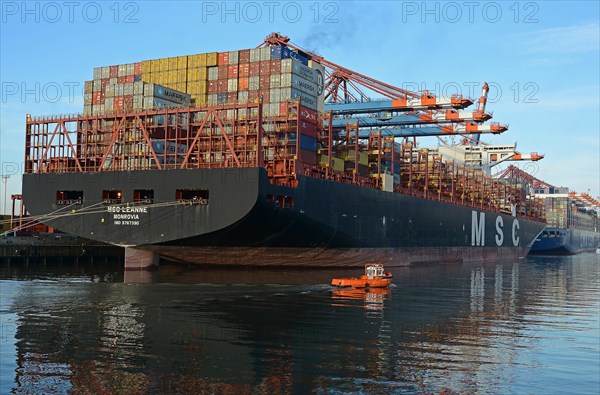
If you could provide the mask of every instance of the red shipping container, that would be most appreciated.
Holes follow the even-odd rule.
[[[207,90],[208,94],[216,94],[218,90],[218,82],[216,81],[209,81],[208,84]]]
[[[227,93],[228,91],[228,81],[226,80],[220,80],[218,81],[217,82],[217,93]]]
[[[113,78],[118,76],[118,66],[110,66],[109,69],[109,75],[112,79]]]
[[[240,64],[239,67],[239,71],[238,73],[239,77],[248,77],[249,75],[249,73],[250,65],[246,63],[247,64]]]
[[[316,125],[309,123],[305,121],[300,121],[299,128],[300,129],[300,133],[309,136],[316,139],[316,135],[317,129]]]
[[[311,109],[307,108],[303,106],[299,106],[299,111],[300,119],[316,125],[318,124],[318,121],[317,112]]]
[[[117,83],[122,84],[126,83],[126,77],[122,76],[124,77],[117,77]]]
[[[227,78],[230,79],[234,79],[238,77],[238,65],[229,65],[228,67]]]
[[[239,53],[239,63],[249,63],[250,59],[250,50],[248,49],[244,50],[240,50]]]
[[[217,54],[217,63],[219,66],[224,65],[228,65],[228,52],[222,52]]]
[[[270,61],[263,61],[261,62],[260,63],[260,75],[270,75]]]
[[[279,114],[282,116],[287,116],[288,114],[288,103],[286,102],[282,102],[280,103]]]
[[[260,96],[260,91],[249,91],[248,98],[248,99],[250,103],[254,103],[257,102]]]
[[[100,92],[96,93],[94,93],[92,97],[92,104],[102,104],[104,101],[104,94]]]
[[[230,92],[229,94],[228,92],[227,101],[229,103],[236,103],[237,101],[237,92]]]
[[[248,90],[249,86],[249,77],[240,77],[238,81],[238,91],[244,91]]]
[[[115,97],[114,100],[114,110],[123,110],[124,106],[124,101],[123,97]]]
[[[223,80],[228,78],[228,66],[226,65],[221,65],[219,66],[218,67],[218,79]]]
[[[135,82],[135,76],[131,75],[126,77],[125,78],[125,82],[127,83],[131,83]]]
[[[317,155],[315,151],[310,151],[302,149],[299,150],[298,160],[306,164],[309,164],[316,165],[316,163]]]
[[[109,77],[101,80],[101,90],[104,91],[105,91],[107,86],[109,85],[110,81]]]
[[[259,88],[262,90],[268,90],[270,87],[270,76],[268,75],[261,75],[259,78]]]
[[[271,74],[280,73],[281,71],[281,60],[271,60],[270,65],[270,70]]]
[[[249,64],[249,76],[259,76],[260,72],[260,63],[258,62],[254,62]]]
[[[137,75],[141,75],[142,73],[142,64],[141,62],[138,62],[134,63],[134,74]]]

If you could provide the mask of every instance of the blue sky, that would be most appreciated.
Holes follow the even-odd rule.
[[[484,80],[492,84],[488,109],[494,113],[494,120],[511,125],[509,131],[499,136],[484,135],[483,139],[490,143],[517,143],[521,152],[537,151],[546,155],[545,159],[527,168],[545,181],[595,195],[600,195],[600,35],[598,2],[420,2],[347,2],[317,1],[229,2],[216,1],[194,2],[20,2],[2,1],[0,27],[0,78],[2,85],[0,124],[0,158],[4,173],[13,173],[13,163],[23,163],[25,114],[80,113],[83,105],[83,81],[92,78],[93,67],[178,55],[255,47],[273,30],[288,35],[294,43],[314,51],[339,64],[397,86],[426,88],[438,93],[459,93],[478,96]],[[20,176],[14,173],[9,182],[8,194],[20,192]],[[72,93],[68,88],[77,83]]]

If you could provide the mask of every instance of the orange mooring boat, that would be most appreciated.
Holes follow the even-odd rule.
[[[332,286],[341,287],[368,288],[384,288],[390,285],[391,283],[392,274],[384,272],[384,268],[382,264],[367,264],[365,267],[365,274],[358,278],[333,278],[331,284]]]

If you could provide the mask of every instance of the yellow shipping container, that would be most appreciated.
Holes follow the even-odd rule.
[[[198,62],[197,66],[200,67],[206,67],[207,59],[207,54],[203,53],[203,54],[196,55],[198,56]]]
[[[333,157],[331,159],[331,167],[333,170],[340,171],[344,172],[344,160],[339,158]],[[326,166],[327,162],[327,155],[320,155],[319,158],[319,164],[322,166]]]
[[[205,67],[202,67],[198,69],[198,80],[202,80],[206,81],[207,79],[208,74],[207,70],[209,70]]]
[[[195,55],[189,55],[188,58],[188,62],[187,67],[188,69],[197,68],[198,66],[199,59],[199,55],[197,54]]]
[[[207,67],[216,66],[217,64],[217,54],[216,52],[212,52],[210,53],[206,53],[206,65]]]
[[[159,59],[155,59],[150,61],[151,65],[151,71],[154,73],[162,71],[162,65]]]
[[[177,58],[175,57],[171,57],[173,58],[167,58],[167,62],[168,66],[167,69],[170,70],[176,70],[177,68]]]
[[[188,56],[181,56],[177,57],[177,69],[186,69],[188,66]]]
[[[206,92],[206,81],[188,81],[187,86],[187,93],[188,93],[192,95],[205,94]]]
[[[177,70],[176,76],[177,82],[181,83],[185,83],[187,80],[187,69],[184,68],[182,69]]]
[[[169,69],[169,60],[168,58],[164,58],[159,60],[160,62],[160,71],[163,72]]]
[[[152,71],[152,67],[151,61],[145,60],[147,61],[142,61],[142,75],[146,74],[147,73],[151,73]]]
[[[364,152],[360,152],[359,155],[359,164],[364,165],[368,165],[368,153]]]

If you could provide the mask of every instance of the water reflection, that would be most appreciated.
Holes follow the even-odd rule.
[[[537,259],[505,264],[434,266],[394,269],[394,287],[368,290],[334,289],[325,284],[340,271],[240,271],[165,267],[150,273],[123,273],[110,266],[60,271],[0,267],[2,275],[0,309],[3,324],[12,323],[14,331],[3,330],[3,351],[0,355],[1,393],[59,392],[90,393],[286,393],[291,392],[438,393],[446,388],[465,393],[599,393],[599,319],[600,259],[595,254],[557,259]]]

